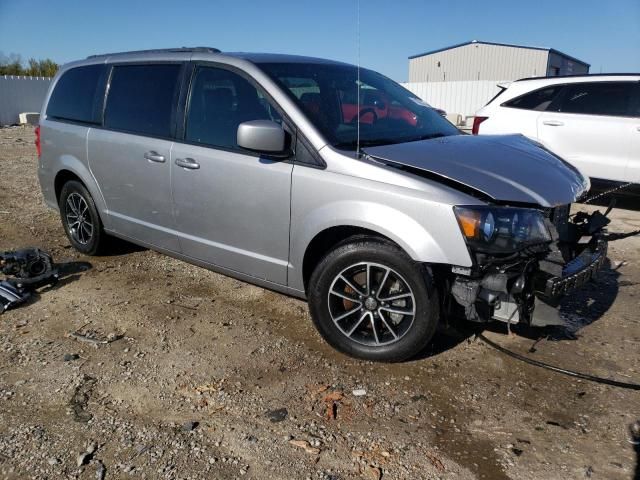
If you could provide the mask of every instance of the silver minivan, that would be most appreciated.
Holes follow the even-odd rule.
[[[556,306],[561,296],[585,283],[601,267],[607,251],[603,216],[569,215],[569,205],[590,190],[588,180],[564,160],[521,136],[465,136],[415,95],[378,73],[339,62],[289,55],[226,53],[210,48],[182,48],[99,55],[65,65],[53,80],[43,108],[37,134],[40,181],[46,204],[58,210],[71,245],[88,256],[107,251],[110,237],[118,237],[252,283],[308,300],[316,328],[332,346],[350,355],[370,360],[400,361],[415,355],[429,343],[439,322],[459,318],[482,323],[497,320],[536,326],[561,323]]]

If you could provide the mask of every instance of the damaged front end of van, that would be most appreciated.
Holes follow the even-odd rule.
[[[558,305],[563,296],[581,287],[595,276],[603,264],[607,253],[606,230],[607,218],[598,212],[590,215],[580,213],[570,217],[568,205],[547,210],[500,207],[474,208],[456,208],[455,212],[473,260],[473,266],[468,268],[452,267],[451,296],[456,303],[449,307],[471,321],[483,322],[493,319],[513,324],[522,323],[533,326],[560,325],[564,323],[558,312]]]
[[[449,316],[462,317],[474,322],[498,321],[535,326],[559,325],[564,323],[558,312],[560,300],[592,279],[602,267],[607,254],[607,217],[599,212],[571,214],[570,204],[584,198],[590,187],[588,180],[576,169],[539,145],[519,135],[474,137],[459,135],[425,141],[369,148],[366,152],[374,160],[422,177],[435,180],[469,194],[482,202],[472,205],[458,205],[452,208],[471,258],[471,266],[440,265],[443,295],[442,308]]]

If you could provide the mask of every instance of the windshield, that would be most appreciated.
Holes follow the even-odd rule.
[[[371,70],[360,69],[360,82],[355,66],[317,63],[262,63],[258,66],[284,89],[304,112],[311,121],[334,147],[347,150],[356,150],[359,124],[361,147],[407,142],[459,134],[459,130],[439,115],[434,109],[397,83]],[[360,105],[358,112],[358,88]]]

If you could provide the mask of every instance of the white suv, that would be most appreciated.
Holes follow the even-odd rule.
[[[520,133],[539,142],[549,149],[577,167],[590,178],[595,190],[614,187],[629,182],[640,182],[640,74],[618,74],[524,79],[500,86],[502,90],[487,105],[477,112],[473,127],[473,134],[495,134]],[[624,189],[625,193],[640,192],[637,184]]]

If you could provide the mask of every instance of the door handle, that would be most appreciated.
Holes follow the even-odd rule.
[[[174,161],[176,165],[186,169],[195,170],[200,168],[200,164],[192,158],[178,158]]]
[[[543,121],[544,126],[545,125],[552,126],[562,126],[565,124],[561,121],[553,120],[545,120],[547,121]]]
[[[164,163],[165,161],[165,156],[161,155],[154,151],[149,151],[144,154],[144,158],[152,162],[160,163]]]
[[[640,132],[640,126],[638,126],[637,125],[636,130]]]

